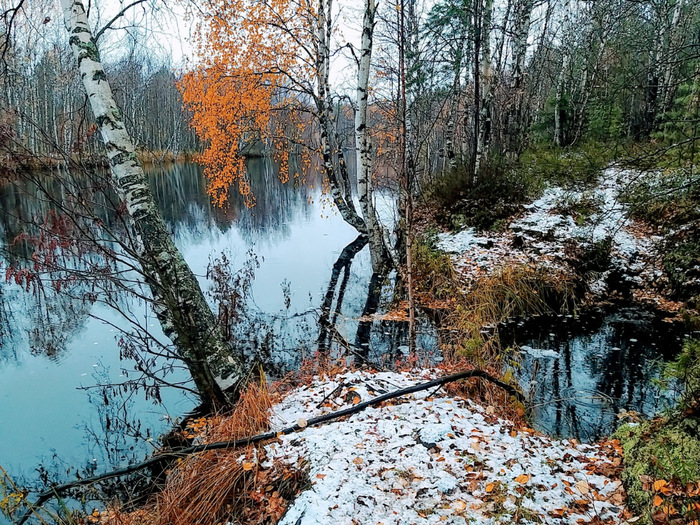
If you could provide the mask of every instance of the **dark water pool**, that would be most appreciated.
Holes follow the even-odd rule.
[[[521,348],[516,354],[514,370],[522,387],[534,404],[534,423],[537,428],[553,435],[592,441],[612,433],[620,423],[636,416],[650,416],[673,405],[676,394],[672,386],[668,391],[660,388],[657,382],[662,364],[674,358],[680,350],[685,336],[680,324],[667,321],[664,314],[640,307],[620,304],[571,316],[556,316],[509,322],[500,329],[502,344]]]

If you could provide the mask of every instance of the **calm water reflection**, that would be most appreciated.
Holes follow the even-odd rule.
[[[75,300],[61,294],[28,294],[14,284],[0,283],[4,316],[0,354],[0,464],[22,481],[32,481],[47,475],[53,480],[72,478],[75,472],[91,473],[140,459],[153,448],[152,439],[172,425],[172,420],[192,408],[195,401],[178,390],[162,389],[163,404],[155,404],[142,395],[125,394],[112,398],[93,386],[123,382],[134,363],[119,360],[118,327],[128,328],[123,317],[107,306]],[[243,266],[251,249],[260,261],[252,286],[247,321],[237,326],[239,346],[248,353],[263,347],[280,369],[290,369],[315,350],[318,333],[319,307],[326,301],[333,267],[344,248],[356,238],[356,232],[342,221],[321,193],[318,179],[304,185],[279,182],[271,162],[256,158],[248,165],[257,205],[248,209],[234,192],[226,209],[211,207],[199,166],[186,164],[152,172],[149,176],[155,195],[174,240],[206,290],[211,288],[205,277],[210,261],[225,252],[236,268]],[[367,335],[366,322],[357,341],[358,319],[367,308],[371,268],[366,248],[344,265],[342,299],[330,297],[337,332],[350,342],[372,347],[376,359],[379,353],[400,354],[402,331],[375,323]],[[32,217],[44,217],[52,207],[33,184],[4,186],[0,191],[0,233],[4,269],[11,261],[28,256],[29,246],[16,240]],[[117,304],[128,316],[161,338],[158,325],[144,303],[132,297],[122,297]],[[64,189],[48,176],[41,181],[57,199],[64,198]],[[177,370],[168,380],[179,381],[187,378],[185,373]],[[423,344],[434,344],[434,337],[428,333]],[[106,210],[101,220],[114,221]]]
[[[661,364],[673,358],[679,351],[683,341],[682,330],[677,324],[664,321],[664,315],[638,307],[617,305],[604,311],[586,312],[575,318],[571,316],[545,317],[525,322],[515,322],[501,330],[502,340],[506,345],[517,343],[522,347],[517,374],[526,394],[530,396],[535,405],[534,422],[537,428],[550,434],[593,441],[613,432],[620,422],[618,415],[627,411],[638,412],[644,416],[650,416],[673,405],[675,392],[661,390],[655,381],[659,376]]]

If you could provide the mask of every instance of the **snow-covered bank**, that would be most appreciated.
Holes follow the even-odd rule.
[[[472,228],[461,232],[439,234],[438,247],[452,254],[456,266],[465,276],[469,277],[492,271],[507,264],[543,264],[556,270],[571,271],[571,264],[575,262],[577,249],[590,250],[597,244],[609,241],[610,259],[609,266],[591,285],[591,290],[596,296],[607,293],[610,279],[626,281],[627,286],[640,288],[658,280],[663,274],[656,261],[657,249],[660,237],[647,234],[640,225],[628,218],[628,209],[620,199],[621,192],[635,176],[634,172],[611,167],[605,170],[594,188],[566,190],[560,187],[549,187],[541,197],[525,207],[525,214],[513,219],[505,232],[477,234]]]
[[[288,524],[313,524],[510,523],[519,519],[521,523],[623,523],[626,512],[622,506],[624,493],[617,475],[620,461],[613,446],[584,445],[551,439],[497,417],[493,410],[438,392],[423,391],[351,416],[346,420],[306,429],[267,446],[268,458],[296,464],[302,460],[308,461],[311,487],[298,496],[281,523]],[[399,389],[432,378],[436,371],[427,371],[420,374],[349,372],[324,381],[318,380],[292,392],[274,409],[273,425],[278,428],[364,401],[388,391]]]

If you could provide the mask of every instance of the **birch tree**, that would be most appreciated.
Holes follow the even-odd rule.
[[[509,137],[508,152],[512,155],[517,155],[518,151],[521,146],[521,134],[523,111],[523,83],[527,45],[534,0],[516,0],[513,29],[513,68],[511,84],[511,107],[508,115],[507,132]]]
[[[117,107],[92,34],[84,6],[81,0],[61,0],[66,29],[88,99],[104,142],[112,176],[112,185],[122,200],[132,222],[134,237],[133,250],[142,267],[144,276],[152,294],[153,308],[161,324],[164,334],[172,340],[190,371],[195,384],[203,399],[217,406],[224,406],[230,401],[223,390],[236,386],[245,373],[243,358],[230,352],[214,316],[207,304],[196,278],[175,246],[157,209],[130,136],[125,127],[120,109]]]
[[[487,157],[491,133],[491,109],[493,72],[491,64],[491,48],[490,41],[493,7],[493,0],[479,0],[480,8],[477,12],[479,19],[476,20],[477,34],[475,41],[474,65],[475,89],[475,124],[474,128],[475,138],[473,158],[473,174],[475,180],[480,170]]]
[[[370,250],[373,272],[381,274],[390,260],[384,241],[383,229],[378,219],[374,204],[372,186],[372,146],[367,121],[369,93],[369,86],[375,19],[377,8],[375,0],[365,0],[360,52],[358,64],[357,105],[355,113],[355,135],[358,188],[361,211],[364,218],[371,248]]]

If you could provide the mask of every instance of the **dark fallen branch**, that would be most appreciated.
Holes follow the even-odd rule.
[[[309,419],[304,426],[294,425],[284,429],[237,440],[190,446],[173,451],[161,453],[141,463],[116,470],[100,475],[54,486],[47,491],[39,495],[37,500],[29,509],[17,525],[23,525],[31,515],[48,500],[72,489],[92,484],[109,479],[128,475],[157,465],[163,462],[172,460],[203,452],[246,446],[275,438],[302,430],[307,427],[317,426],[330,421],[357,413],[369,407],[375,406],[389,400],[413,393],[429,389],[467,378],[482,378],[494,384],[514,397],[520,402],[525,404],[526,400],[522,393],[512,386],[481,370],[470,370],[446,376],[391,392],[342,410]]]

